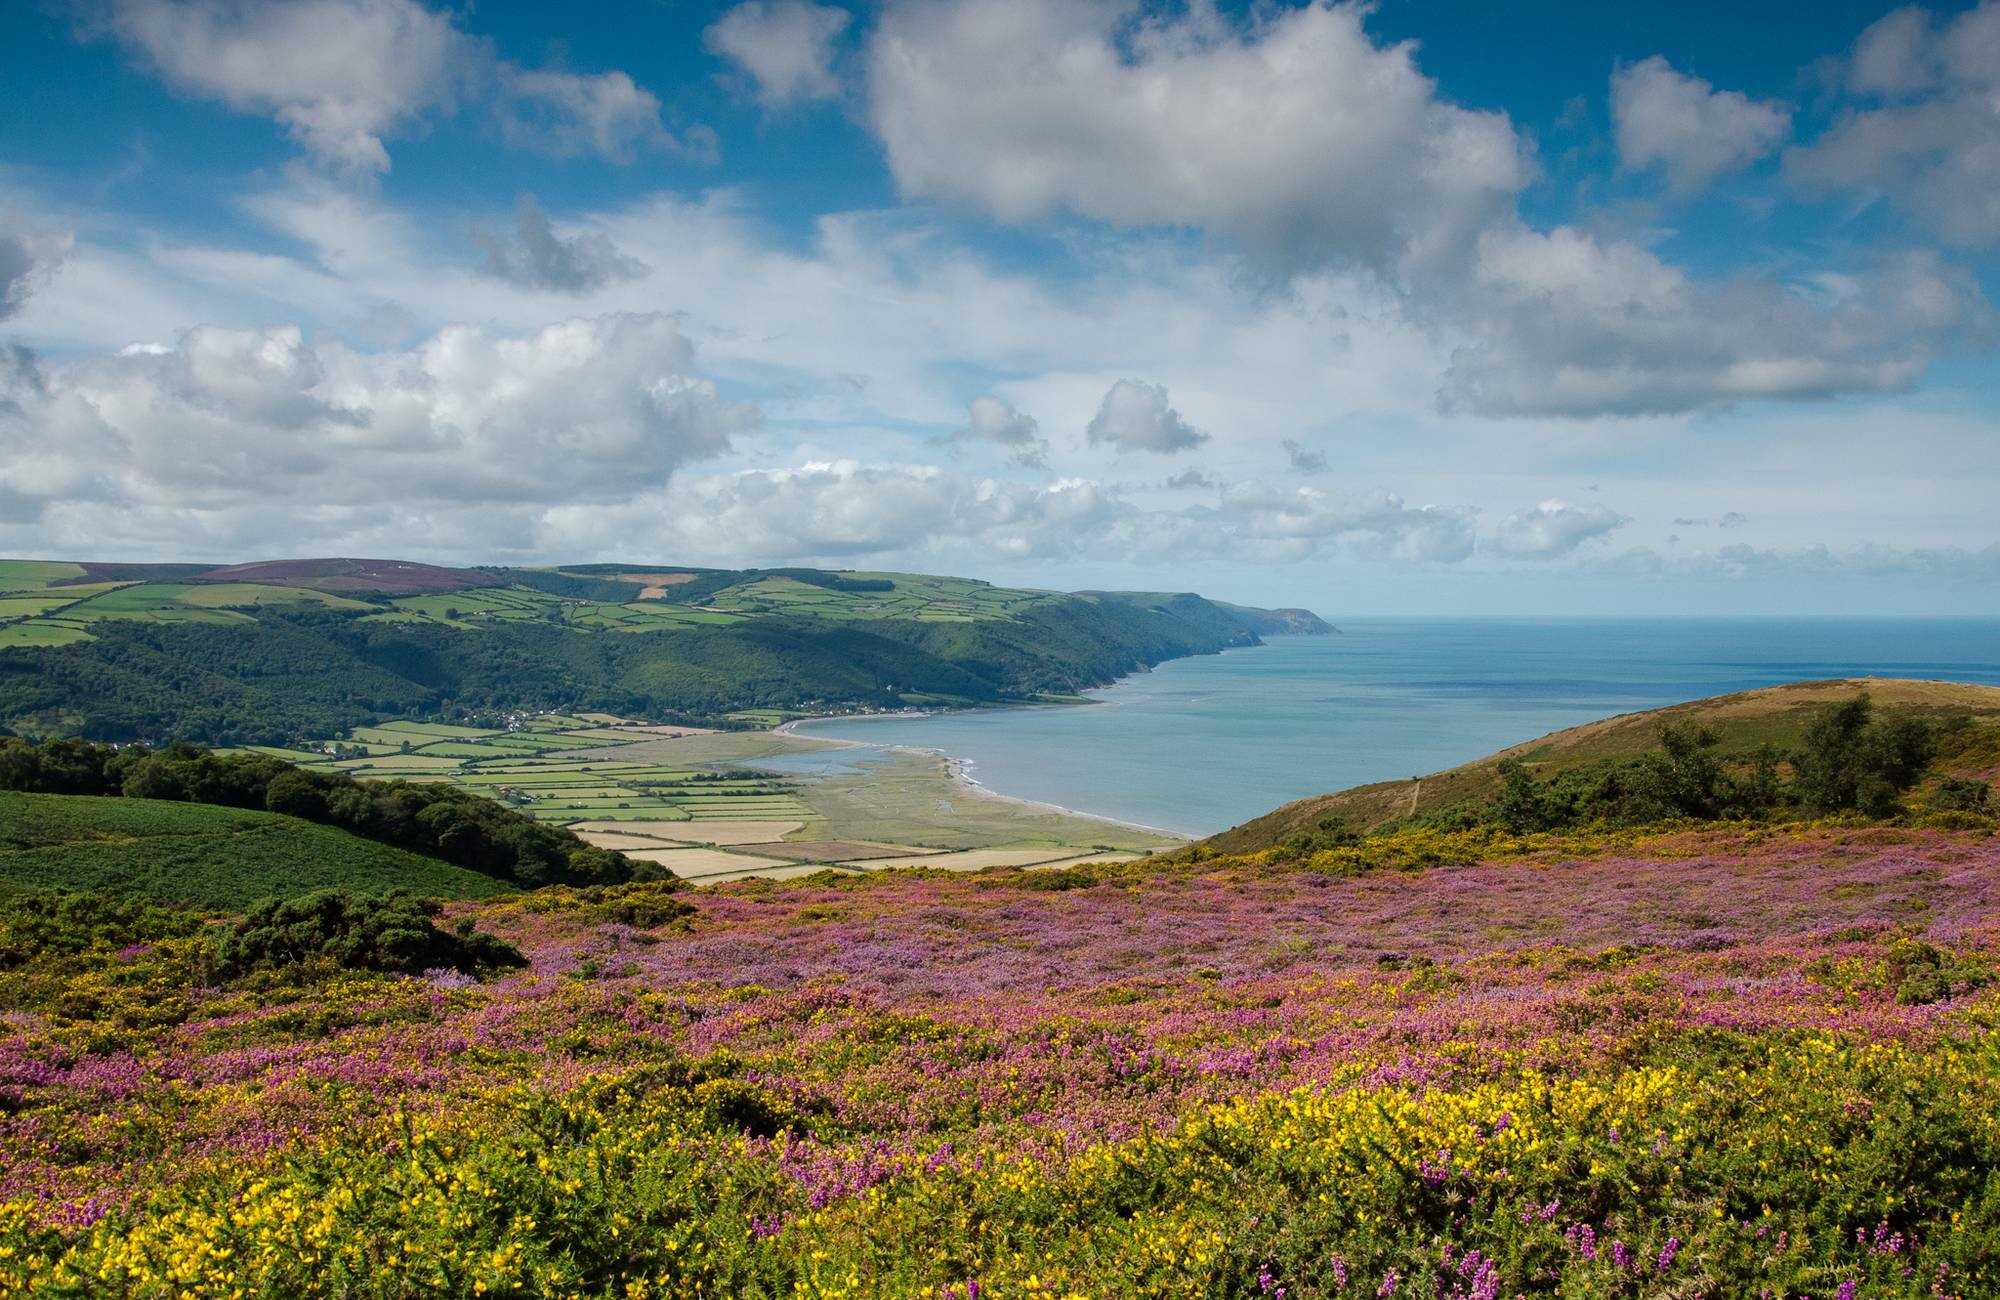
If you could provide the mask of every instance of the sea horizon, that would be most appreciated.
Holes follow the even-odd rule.
[[[2000,685],[2000,616],[1728,615],[1694,616],[1471,615],[1447,618],[1395,616],[1330,619],[1339,635],[1266,637],[1263,644],[1171,660],[1085,693],[1087,705],[1036,705],[863,715],[800,721],[794,734],[849,742],[874,750],[917,749],[944,754],[972,780],[996,794],[1190,836],[1213,834],[1297,798],[1370,782],[1410,778],[1480,758],[1504,747],[1600,718],[1792,681],[1858,676],[1927,678]],[[1727,626],[1739,629],[1722,643],[1689,635]],[[867,764],[866,752],[849,750],[833,763]],[[786,770],[811,771],[810,757]]]

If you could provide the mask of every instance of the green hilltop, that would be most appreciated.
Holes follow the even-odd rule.
[[[26,735],[75,734],[106,740],[186,739],[218,744],[276,744],[400,717],[474,711],[605,710],[627,715],[757,726],[785,713],[1058,700],[1167,659],[1256,643],[1262,633],[1332,631],[1305,610],[1264,611],[1214,602],[1190,593],[1070,593],[1002,588],[967,578],[797,568],[721,570],[669,565],[598,564],[532,568],[446,568],[403,560],[277,560],[225,566],[0,560],[0,725]]]
[[[162,800],[23,793],[0,790],[0,885],[10,889],[60,887],[236,911],[265,896],[290,896],[333,886],[372,894],[398,887],[416,895],[475,899],[513,891],[511,884],[333,827],[269,812]]]
[[[1455,816],[1489,808],[1504,794],[1509,759],[1543,787],[1600,778],[1659,751],[1663,726],[1703,729],[1714,738],[1708,749],[1724,769],[1748,769],[1765,752],[1781,758],[1805,742],[1808,728],[1830,707],[1866,694],[1878,719],[1913,719],[1930,725],[1939,734],[1938,768],[1945,776],[1990,783],[2000,768],[2000,687],[1920,680],[1868,678],[1802,682],[1742,692],[1607,718],[1530,740],[1466,764],[1414,779],[1378,782],[1299,800],[1198,843],[1197,851],[1225,854],[1257,853],[1335,827],[1343,833],[1368,834],[1415,821],[1448,822]]]

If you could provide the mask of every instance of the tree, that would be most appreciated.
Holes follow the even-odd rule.
[[[1931,726],[1907,714],[1880,721],[1874,719],[1871,699],[1865,692],[1825,708],[1806,725],[1801,750],[1794,757],[1795,789],[1806,810],[1821,814],[1858,809],[1872,816],[1888,816],[1897,811],[1899,795],[1918,781],[1936,753],[1936,740]]]
[[[1519,759],[1509,758],[1498,763],[1497,770],[1504,783],[1497,807],[1497,818],[1509,829],[1518,833],[1538,831],[1548,828],[1549,815],[1541,788]]]

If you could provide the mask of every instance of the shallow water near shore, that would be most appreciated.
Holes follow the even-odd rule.
[[[795,728],[802,735],[935,750],[961,760],[967,775],[997,793],[1191,835],[1213,833],[1303,796],[1378,780],[1406,778],[1465,762],[1519,741],[1606,716],[1788,681],[1869,674],[2000,684],[2000,619],[1789,619],[1379,620],[1343,622],[1341,636],[1271,638],[1266,645],[1170,662],[1090,694],[1097,704],[815,721]],[[803,761],[855,765],[868,757],[850,749]]]

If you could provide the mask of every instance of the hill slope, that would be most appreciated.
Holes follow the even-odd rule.
[[[1795,683],[1688,702],[1659,709],[1615,716],[1527,741],[1478,760],[1419,779],[1373,783],[1296,801],[1203,841],[1200,847],[1222,853],[1252,853],[1267,849],[1334,817],[1351,830],[1365,833],[1410,816],[1496,795],[1503,784],[1495,768],[1503,759],[1519,759],[1532,774],[1545,779],[1562,771],[1609,766],[1654,749],[1658,726],[1671,722],[1697,722],[1716,733],[1721,756],[1742,759],[1764,744],[1783,749],[1798,745],[1806,723],[1822,707],[1866,691],[1881,714],[1905,713],[1931,719],[1969,718],[1973,725],[2000,734],[2000,688],[1920,680],[1865,678]]]
[[[1190,593],[1067,593],[999,588],[974,580],[908,574],[601,565],[545,569],[446,569],[401,560],[278,560],[208,569],[192,566],[0,561],[0,724],[26,734],[250,744],[337,733],[383,719],[452,710],[599,710],[631,715],[716,717],[732,711],[993,703],[1069,695],[1166,659],[1257,643],[1260,629],[1331,630],[1309,614],[1225,606]]]
[[[15,887],[69,887],[230,910],[239,909],[262,897],[295,895],[333,886],[371,894],[397,887],[427,897],[478,898],[513,892],[505,882],[340,830],[287,816],[202,804],[95,796],[28,794],[0,790],[0,884]]]

